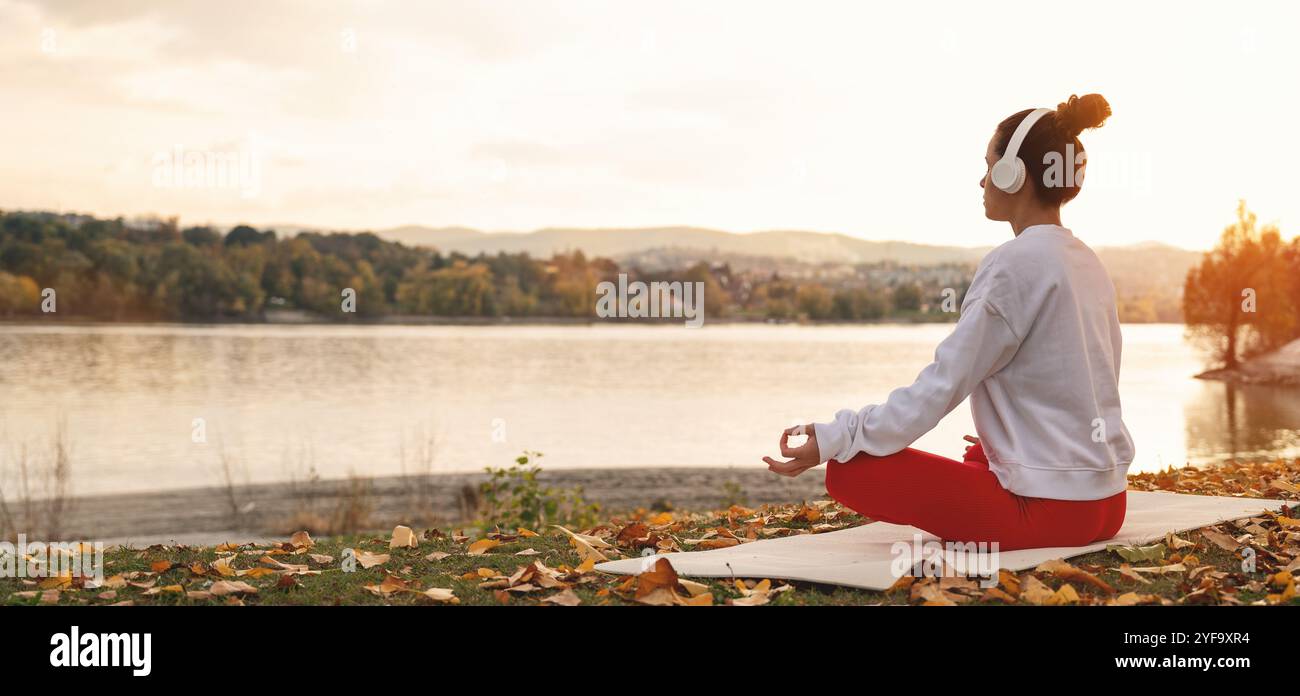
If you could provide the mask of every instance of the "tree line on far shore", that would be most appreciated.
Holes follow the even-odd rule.
[[[910,268],[888,263],[863,265],[847,277],[784,277],[777,272],[733,269],[729,264],[696,263],[681,269],[649,273],[575,251],[540,260],[523,253],[469,256],[386,241],[371,233],[302,233],[281,239],[275,232],[241,225],[223,232],[203,226],[181,228],[173,218],[144,225],[113,219],[39,212],[0,212],[0,318],[29,318],[42,315],[42,292],[53,288],[59,318],[111,321],[260,321],[276,310],[302,310],[323,319],[376,319],[385,316],[595,318],[596,285],[625,273],[629,279],[704,282],[705,315],[710,319],[915,320],[953,320],[974,267]],[[355,312],[342,312],[344,289],[353,292]]]
[[[300,310],[325,320],[375,319],[387,316],[427,316],[457,318],[595,318],[596,285],[625,273],[629,279],[704,282],[707,318],[850,321],[893,320],[954,321],[974,266],[910,267],[886,262],[856,266],[851,273],[785,275],[769,270],[738,270],[727,264],[698,263],[679,269],[649,273],[575,251],[540,260],[523,253],[469,256],[386,241],[371,233],[302,233],[281,239],[274,231],[240,225],[224,232],[203,226],[180,228],[175,219],[132,225],[123,220],[39,212],[0,212],[0,320],[42,316],[42,291],[55,289],[59,318],[111,321],[262,321],[274,310]],[[1235,222],[1224,230],[1216,247],[1188,272],[1183,288],[1182,312],[1189,334],[1209,347],[1214,361],[1227,367],[1300,338],[1300,237],[1285,241],[1276,225],[1260,225],[1241,201]],[[355,314],[341,311],[344,288],[355,292]],[[1120,318],[1126,321],[1130,302],[1121,297]]]

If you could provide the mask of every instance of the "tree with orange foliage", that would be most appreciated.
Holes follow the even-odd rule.
[[[1185,281],[1183,300],[1184,320],[1189,334],[1209,344],[1215,360],[1225,368],[1235,368],[1240,360],[1275,349],[1296,337],[1300,319],[1300,289],[1294,264],[1296,242],[1285,244],[1275,224],[1257,228],[1256,215],[1248,210],[1244,200],[1239,202],[1236,222],[1225,228],[1217,246],[1206,254],[1199,265],[1190,269]]]

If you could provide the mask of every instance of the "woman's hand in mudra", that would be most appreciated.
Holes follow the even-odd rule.
[[[783,462],[775,460],[770,457],[762,458],[768,465],[770,471],[784,476],[795,477],[807,470],[820,464],[820,456],[814,427],[810,425],[802,425],[789,428],[784,431],[780,439],[780,449],[782,456],[793,458],[788,461]],[[798,447],[790,447],[788,441],[791,435],[807,435],[807,441]]]

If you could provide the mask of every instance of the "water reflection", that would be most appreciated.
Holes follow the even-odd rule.
[[[1194,397],[1185,403],[1184,412],[1188,453],[1191,459],[1205,463],[1233,460],[1253,460],[1300,456],[1300,388],[1257,385],[1240,385],[1206,380]]]

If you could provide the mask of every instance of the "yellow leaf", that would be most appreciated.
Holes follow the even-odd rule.
[[[708,586],[702,583],[685,579],[679,578],[678,581],[687,591],[692,597],[698,595],[708,593]]]
[[[1079,596],[1070,583],[1065,583],[1044,603],[1048,605],[1060,605],[1073,604],[1079,602]]]
[[[407,582],[393,575],[386,575],[383,581],[378,585],[368,585],[363,588],[381,596],[386,596],[395,592],[407,590],[408,586]]]
[[[231,563],[236,556],[220,557],[212,563],[212,568],[217,571],[220,575],[227,577],[234,577],[238,575],[238,571],[232,567]]]
[[[387,563],[391,557],[387,554],[377,554],[358,549],[354,551],[356,560],[366,569]]]
[[[501,541],[490,539],[481,539],[474,542],[468,547],[467,552],[470,555],[481,555],[491,549],[500,545]]]
[[[418,547],[418,539],[412,530],[408,527],[399,524],[393,531],[389,546],[390,549],[395,548],[414,548]]]
[[[68,574],[48,577],[43,579],[38,583],[38,587],[43,590],[56,589],[71,585],[72,578],[70,573]]]
[[[1031,604],[1040,605],[1047,603],[1049,599],[1053,597],[1054,593],[1042,582],[1032,575],[1028,575],[1026,580],[1022,585],[1020,593],[1020,598]]]

